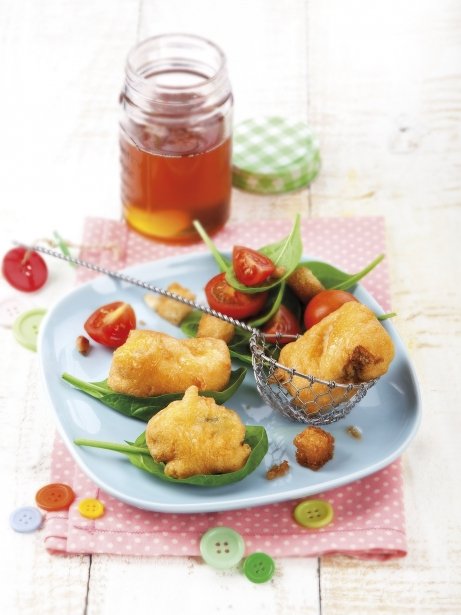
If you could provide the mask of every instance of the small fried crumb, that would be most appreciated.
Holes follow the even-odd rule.
[[[290,468],[288,460],[284,460],[279,464],[277,464],[271,467],[266,473],[266,477],[269,481],[283,476],[288,473]]]
[[[346,432],[352,437],[359,440],[362,439],[362,432],[360,428],[356,426],[350,425],[346,428]]]
[[[196,337],[212,337],[217,339],[221,339],[227,343],[231,341],[234,336],[235,330],[234,325],[208,314],[202,314],[198,327]]]
[[[278,279],[284,276],[286,272],[286,267],[281,266],[277,266],[272,275],[272,277]]]
[[[186,316],[191,312],[193,308],[176,300],[163,296],[158,297],[151,294],[146,294],[144,297],[145,303],[160,316],[176,326],[179,326]],[[186,288],[175,282],[174,282],[167,287],[168,291],[193,301],[195,300],[195,294]]]
[[[89,353],[90,347],[90,343],[88,339],[84,336],[80,335],[76,338],[76,350],[81,354],[85,356]]]
[[[296,459],[299,464],[315,471],[319,469],[333,457],[334,447],[334,437],[328,432],[318,427],[310,426],[295,436],[293,442],[296,448]]]
[[[314,296],[326,288],[323,285],[307,266],[298,266],[292,274],[288,277],[287,281],[288,285],[303,303],[308,303],[313,296]]]

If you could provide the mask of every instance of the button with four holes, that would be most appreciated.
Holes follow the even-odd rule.
[[[333,508],[328,501],[312,499],[313,500],[306,500],[300,503],[294,508],[293,515],[295,521],[300,525],[304,527],[315,529],[323,527],[329,524],[333,519],[334,515]]]
[[[26,506],[16,509],[10,516],[10,527],[17,532],[26,533],[35,531],[41,526],[43,519],[42,514],[38,508],[30,506]]]
[[[261,552],[254,552],[245,559],[243,566],[243,571],[246,577],[253,583],[265,583],[271,579],[275,571],[275,564],[273,559],[268,554]]]
[[[222,526],[209,529],[202,537],[200,541],[200,550],[203,558],[206,563],[211,566],[218,569],[227,569],[236,566],[241,560],[244,554],[245,548],[245,544],[241,535],[231,528]]]
[[[20,314],[13,324],[13,332],[17,341],[26,348],[33,351],[37,351],[37,340],[40,324],[47,310],[36,308]]]
[[[82,516],[91,519],[95,519],[99,518],[104,515],[105,509],[104,504],[100,500],[93,498],[85,498],[80,501],[78,505],[78,510]]]
[[[35,499],[38,506],[44,510],[50,511],[67,510],[75,499],[75,494],[70,486],[62,483],[52,483],[45,486],[38,490],[35,496]]]

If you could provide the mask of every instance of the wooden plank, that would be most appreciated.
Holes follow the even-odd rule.
[[[157,612],[177,614],[187,611],[191,615],[201,615],[205,613],[245,613],[255,609],[262,610],[269,615],[286,615],[297,613],[312,615],[319,613],[318,592],[318,580],[312,572],[312,565],[315,560],[304,558],[277,559],[277,572],[268,584],[254,585],[239,570],[218,571],[205,564],[198,558],[129,558],[93,556],[89,597],[88,615],[109,615],[115,612],[144,610],[151,600]]]
[[[461,608],[461,545],[459,480],[453,467],[458,447],[457,436],[461,423],[457,406],[461,390],[458,376],[461,296],[455,273],[461,271],[459,240],[461,187],[459,142],[461,117],[461,27],[458,8],[452,2],[384,3],[326,1],[309,5],[309,73],[311,86],[310,117],[322,143],[323,173],[312,189],[313,215],[342,215],[385,214],[388,230],[388,250],[392,275],[393,307],[399,315],[395,322],[410,349],[422,386],[426,414],[420,432],[404,457],[409,555],[405,560],[384,564],[356,562],[340,558],[324,558],[321,567],[322,614],[353,611],[356,615],[371,613],[459,613]]]
[[[50,236],[55,227],[70,238],[78,241],[84,216],[99,209],[101,215],[116,216],[119,205],[117,147],[118,98],[124,56],[135,35],[137,24],[137,3],[120,0],[116,6],[103,2],[80,2],[45,0],[41,2],[6,0],[0,4],[0,54],[2,70],[2,96],[0,100],[0,118],[3,143],[2,160],[0,245],[2,254],[11,247],[12,237],[27,241]],[[16,507],[34,504],[34,495],[39,487],[49,482],[50,455],[55,429],[52,413],[40,387],[37,355],[21,347],[14,341],[11,329],[0,327],[0,347],[2,444],[0,448],[2,539],[0,612],[7,614],[72,614],[85,612],[89,567],[89,556],[65,557],[50,556],[44,548],[42,531],[32,535],[14,533],[8,526],[8,516]],[[73,284],[70,269],[53,266],[47,288],[38,296],[15,295],[32,305],[48,305]],[[4,281],[0,280],[0,297],[15,294]]]

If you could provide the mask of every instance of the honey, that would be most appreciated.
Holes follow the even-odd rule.
[[[128,225],[140,233],[164,242],[187,243],[200,239],[192,223],[198,219],[209,234],[213,234],[225,224],[230,214],[232,145],[231,136],[232,98],[222,52],[211,43],[199,37],[184,35],[165,35],[149,39],[135,48],[129,56],[125,89],[122,95],[123,114],[120,137],[122,202],[124,217]]]

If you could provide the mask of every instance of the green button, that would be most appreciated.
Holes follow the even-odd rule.
[[[334,513],[333,508],[329,502],[322,500],[305,500],[297,505],[294,510],[293,513],[294,520],[301,526],[315,529],[323,527],[329,524],[333,519]]]
[[[40,324],[46,312],[46,309],[36,308],[21,314],[15,321],[13,325],[13,332],[17,341],[26,348],[36,352],[37,348],[37,340]]]
[[[275,564],[273,559],[265,553],[261,552],[254,552],[245,559],[243,567],[243,572],[250,581],[254,583],[264,583],[268,581],[272,578],[275,571]]]
[[[207,531],[202,537],[200,543],[200,550],[203,558],[206,563],[211,566],[218,569],[226,569],[234,567],[240,562],[243,556],[245,548],[245,544],[241,535],[231,528],[223,526],[213,528]]]

